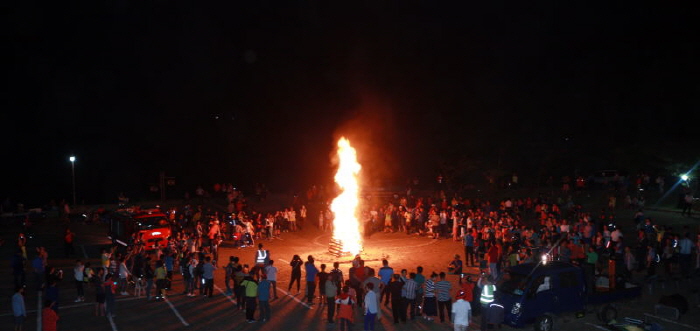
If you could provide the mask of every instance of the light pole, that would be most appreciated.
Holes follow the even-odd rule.
[[[75,156],[70,156],[69,159],[70,163],[71,161],[72,175],[72,184],[73,202],[73,206],[77,205],[76,204],[76,196],[75,177],[75,170],[74,165],[76,158]]]

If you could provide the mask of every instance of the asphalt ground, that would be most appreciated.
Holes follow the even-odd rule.
[[[326,308],[318,305],[306,306],[304,298],[305,285],[302,281],[301,294],[297,294],[295,288],[288,294],[287,289],[290,272],[288,262],[295,253],[305,259],[310,253],[316,257],[316,266],[326,263],[330,269],[335,259],[326,252],[330,235],[314,228],[294,233],[283,233],[282,238],[264,242],[279,270],[278,281],[278,300],[271,301],[272,319],[267,322],[246,323],[244,312],[236,309],[233,298],[224,295],[223,267],[216,270],[214,298],[182,296],[183,288],[182,277],[176,274],[167,301],[147,301],[142,297],[135,297],[132,288],[129,296],[117,296],[116,315],[112,320],[95,316],[94,289],[86,288],[86,303],[73,303],[76,296],[72,275],[72,269],[76,258],[92,261],[94,265],[99,264],[99,249],[109,246],[104,225],[69,224],[76,235],[76,255],[66,259],[63,253],[62,235],[66,225],[54,219],[46,219],[34,223],[35,237],[28,242],[29,259],[33,259],[36,246],[46,246],[49,252],[49,264],[62,269],[66,276],[60,287],[59,330],[234,330],[339,330],[339,324],[331,325],[326,323]],[[418,265],[424,266],[425,273],[445,271],[453,253],[462,255],[461,243],[446,239],[438,240],[396,233],[377,233],[366,241],[363,256],[369,266],[378,269],[382,258],[387,258],[395,271],[405,268],[413,272]],[[677,321],[652,318],[669,330],[700,330],[700,310],[692,291],[697,289],[700,282],[696,279],[655,285],[651,295],[646,287],[643,296],[637,300],[616,303],[620,315],[643,319],[646,314],[654,314],[653,307],[661,295],[682,293],[691,301],[691,310]],[[13,240],[21,228],[19,222],[3,220],[1,237],[6,242],[0,249],[0,254],[7,262],[0,266],[0,295],[1,330],[10,330],[12,323],[10,298],[13,293],[9,260],[15,249]],[[391,310],[382,306],[384,316],[377,324],[376,330],[452,330],[451,324],[419,319],[403,324],[393,324]],[[583,318],[565,315],[555,318],[555,330],[604,330],[591,308]],[[37,330],[38,292],[28,291],[25,297],[28,315],[24,330]],[[223,262],[231,255],[240,257],[243,263],[253,264],[254,248],[238,249],[224,245],[218,254]],[[697,223],[697,219],[681,218],[675,213],[649,212],[654,218],[677,226]],[[357,311],[353,330],[362,330],[362,316]],[[342,269],[347,276],[349,258],[340,259]],[[457,284],[457,276],[450,275],[447,279],[453,282],[453,295]],[[467,268],[464,272],[476,274],[479,270]],[[471,329],[478,330],[478,325],[472,324]],[[512,330],[504,324],[501,330]],[[31,289],[31,275],[28,284]]]

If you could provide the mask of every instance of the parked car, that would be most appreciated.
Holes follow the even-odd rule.
[[[586,273],[583,268],[569,263],[559,262],[550,262],[546,264],[530,263],[522,264],[509,268],[497,284],[496,299],[505,309],[505,323],[511,326],[520,328],[533,323],[535,330],[550,331],[554,329],[554,320],[556,316],[564,313],[577,312],[582,313],[587,305],[597,305],[640,296],[642,291],[641,286],[625,282],[611,289],[599,290],[588,288],[587,284],[597,284],[592,281],[586,282]]]

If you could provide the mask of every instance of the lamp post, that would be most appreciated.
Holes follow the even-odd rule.
[[[74,165],[76,158],[75,156],[70,156],[69,159],[70,163],[71,161],[72,175],[72,184],[73,202],[73,206],[77,205],[76,204],[76,196],[75,177],[75,170]]]

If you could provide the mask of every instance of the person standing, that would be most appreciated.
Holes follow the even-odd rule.
[[[471,307],[470,303],[466,299],[466,293],[463,291],[459,291],[456,297],[456,301],[452,305],[451,311],[452,315],[452,319],[451,319],[454,324],[454,331],[467,331],[470,323],[471,317]]]
[[[367,272],[367,276],[364,282],[365,288],[369,288],[368,284],[372,284],[372,289],[375,293],[374,297],[376,300],[377,310],[376,315],[377,319],[381,319],[382,314],[379,308],[380,304],[380,290],[381,280],[375,276],[375,272],[374,269],[370,269],[368,268]],[[367,298],[366,294],[364,298]]]
[[[690,237],[690,233],[686,232],[683,236],[683,238],[678,241],[679,253],[679,263],[682,275],[688,277],[690,274],[692,263],[691,255],[692,251],[693,243]],[[700,252],[696,253],[700,255]]]
[[[129,270],[126,265],[126,261],[124,257],[123,257],[119,259],[119,265],[118,269],[119,281],[120,295],[128,295],[127,289],[128,285],[128,278],[130,274]]]
[[[303,264],[303,262],[298,255],[294,255],[292,260],[290,263],[291,269],[292,267],[291,277],[290,284],[289,282],[288,292],[291,292],[292,286],[296,280],[297,288],[297,294],[299,294],[300,290],[301,267]]]
[[[42,326],[42,331],[57,331],[57,324],[59,317],[57,313],[54,309],[55,302],[53,301],[47,300],[44,305],[44,307],[41,313],[42,319],[41,318]]]
[[[492,243],[486,254],[487,256],[489,271],[490,275],[492,276],[494,280],[498,278],[498,269],[499,255],[499,251],[497,245],[494,243]]]
[[[11,263],[13,270],[14,283],[15,287],[22,287],[26,284],[25,261],[26,260],[22,254],[22,250],[18,249],[12,259]]]
[[[338,290],[336,283],[328,279],[325,282],[323,289],[327,303],[327,318],[329,324],[334,324],[334,318],[336,305],[335,298],[337,294]]]
[[[415,281],[416,273],[410,273],[408,278],[405,282],[403,290],[404,294],[404,301],[405,299],[404,308],[409,308],[409,315],[411,320],[414,320],[416,315],[417,302],[416,301],[417,289],[417,284]]]
[[[435,283],[437,279],[437,275],[434,271],[429,278],[425,283],[424,290],[425,291],[424,298],[424,304],[423,311],[425,315],[424,318],[429,321],[433,321],[435,316],[437,315],[436,292],[435,287]]]
[[[451,307],[452,304],[450,292],[451,288],[451,283],[445,279],[446,275],[443,271],[439,275],[440,280],[435,284],[438,306],[439,317],[441,322],[444,322],[446,314],[448,321],[450,321]]]
[[[379,300],[374,290],[374,283],[370,282],[371,283],[366,283],[367,292],[364,299],[364,330],[369,331],[373,331],[377,314],[379,310],[379,306],[378,304]]]
[[[36,284],[36,291],[42,291],[44,287],[45,277],[45,264],[44,260],[39,253],[32,261],[32,267]]]
[[[391,294],[387,286],[391,279],[394,274],[394,270],[389,265],[388,260],[384,259],[382,261],[382,267],[379,269],[378,274],[381,281],[381,289],[382,287],[380,302],[384,299],[384,306],[388,307]]]
[[[394,324],[398,324],[400,320],[406,324],[406,309],[404,305],[404,298],[402,297],[403,289],[405,282],[401,278],[399,274],[394,274],[391,280],[387,286],[387,288],[390,293],[391,299],[392,313],[394,321]]]
[[[165,298],[166,292],[165,288],[167,276],[167,272],[164,265],[162,260],[158,260],[156,263],[155,277],[156,289],[156,300],[159,300]]]
[[[85,267],[81,260],[76,260],[76,265],[74,268],[74,275],[77,294],[77,298],[74,302],[80,302],[84,301],[84,290],[83,286],[85,281]]]
[[[217,268],[212,263],[210,256],[206,256],[204,265],[203,266],[203,274],[202,276],[204,280],[204,296],[208,296],[210,298],[213,296],[214,272]]]
[[[468,266],[473,266],[475,265],[474,242],[474,237],[471,232],[472,231],[467,231],[462,240],[463,242],[464,247],[465,251],[465,264]]]
[[[264,322],[270,320],[271,310],[269,300],[270,302],[270,288],[271,282],[267,278],[267,274],[264,273],[260,275],[261,279],[258,285],[258,302],[260,309],[260,319]]]
[[[277,292],[277,276],[278,270],[274,265],[274,260],[270,260],[269,265],[265,268],[265,272],[266,278],[270,283],[272,287],[273,299],[274,300],[278,299]]]
[[[105,315],[112,318],[116,317],[115,312],[115,297],[117,289],[117,276],[113,275],[112,277],[107,276],[105,282],[101,285],[104,287],[105,297]]]
[[[151,299],[151,294],[153,286],[154,280],[154,271],[152,266],[150,257],[148,257],[144,260],[143,271],[144,277],[146,281],[146,299],[149,300]]]
[[[319,303],[321,306],[325,304],[327,302],[325,294],[325,285],[329,277],[329,273],[326,272],[326,265],[321,263],[320,267],[320,271],[316,276],[318,280],[317,285],[318,283],[319,295]]]
[[[315,278],[319,271],[314,264],[314,259],[312,255],[309,255],[304,265],[306,273],[307,297],[307,304],[313,304],[313,301],[315,293]]]
[[[343,273],[339,268],[339,262],[334,262],[333,265],[333,269],[330,271],[329,280],[335,283],[337,288],[340,290],[344,284],[344,280]]]
[[[694,198],[693,197],[692,192],[688,191],[683,198],[683,208],[681,214],[683,216],[687,214],[688,217],[692,217],[692,207]]]
[[[258,243],[258,249],[255,254],[255,260],[254,275],[258,278],[260,273],[264,273],[267,265],[269,265],[270,258],[270,254],[269,250],[265,250],[262,243]]]
[[[481,307],[481,331],[487,331],[488,323],[488,317],[491,303],[493,303],[495,297],[496,287],[493,283],[494,279],[492,275],[482,275],[478,282],[478,285],[481,289],[480,303]]]
[[[68,258],[73,254],[75,254],[74,243],[74,234],[69,230],[71,229],[67,229],[65,230],[64,239],[64,247],[65,257]]]
[[[101,268],[97,268],[97,273],[95,277],[93,277],[93,284],[95,287],[95,296],[96,294],[95,303],[95,316],[105,316],[105,305],[106,295],[104,289],[104,279],[105,269]]]
[[[251,275],[247,275],[241,284],[245,290],[245,299],[246,319],[248,323],[252,323],[256,322],[254,316],[257,305],[256,299],[258,295],[258,285],[255,281]]]
[[[350,293],[350,286],[344,286],[341,293],[336,300],[336,304],[338,304],[338,316],[337,316],[340,321],[340,331],[345,331],[347,326],[347,330],[350,331],[353,323],[353,309],[354,301]]]
[[[22,331],[24,322],[26,318],[26,310],[24,296],[24,292],[25,290],[23,286],[17,286],[15,289],[15,293],[12,297],[12,308],[14,319],[14,331]]]
[[[185,289],[185,293],[188,297],[192,297],[196,296],[194,292],[196,287],[194,274],[198,261],[194,258],[194,254],[187,259],[187,264],[183,267],[183,271],[186,275],[185,279],[186,285]],[[235,288],[235,281],[234,286]]]

